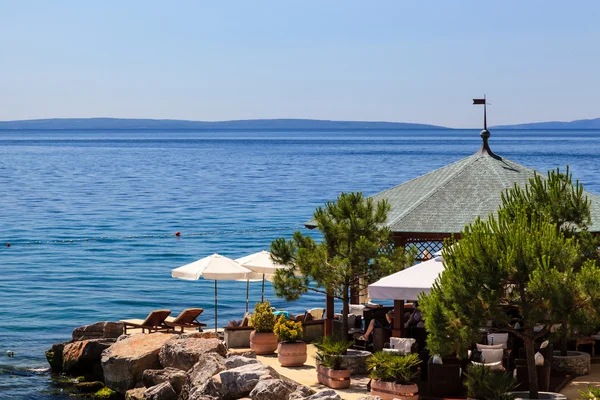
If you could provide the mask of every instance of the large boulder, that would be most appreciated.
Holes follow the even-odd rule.
[[[101,362],[105,383],[110,388],[122,394],[137,386],[141,386],[143,373],[146,369],[161,369],[159,357],[159,352],[165,343],[171,339],[172,334],[155,333],[150,334],[135,334],[118,341],[103,352]]]
[[[141,388],[136,388],[128,390],[125,394],[125,400],[143,400],[144,392],[145,392],[147,388],[143,387],[139,387]]]
[[[122,335],[124,330],[124,324],[119,322],[98,322],[93,324],[82,326],[74,329],[72,333],[73,342],[82,340],[106,338],[111,338],[115,339]]]
[[[330,390],[326,390],[319,392],[318,392],[307,398],[305,399],[308,400],[342,400],[340,396],[335,390],[329,389]]]
[[[163,382],[163,383],[153,386],[149,388],[144,392],[143,399],[146,400],[177,400],[177,395],[169,382]]]
[[[63,364],[62,358],[64,346],[69,343],[56,343],[48,350],[45,353],[47,360],[50,365],[52,373],[57,373],[62,372],[62,362]]]
[[[289,395],[288,400],[298,400],[307,398],[316,393],[315,392],[315,391],[309,387],[304,385],[301,385],[296,388],[296,390]]]
[[[250,393],[251,400],[287,400],[290,394],[294,392],[298,385],[292,382],[279,379],[267,379],[259,381]]]
[[[186,381],[180,393],[180,399],[184,400],[193,399],[200,399],[206,387],[210,381],[211,377],[226,369],[225,368],[224,363],[224,358],[215,353],[206,353],[201,355],[197,363],[192,369],[188,371]]]
[[[250,364],[228,370],[223,371],[212,377],[205,389],[203,394],[226,400],[231,399],[239,399],[250,394],[260,380],[269,379],[280,379],[279,374],[273,369],[260,363],[258,364]]]
[[[242,356],[236,355],[228,357],[225,361],[225,367],[228,369],[236,368],[245,365],[251,364],[255,364],[259,362],[256,358],[250,358]]]
[[[158,370],[154,369],[149,369],[144,371],[142,380],[144,384],[147,388],[157,385],[164,382],[169,382],[173,388],[173,389],[178,395],[181,391],[183,386],[186,381],[187,376],[185,372],[181,370],[173,368],[168,367],[168,368]]]
[[[113,344],[114,340],[110,339],[91,339],[87,340],[78,341],[66,344],[63,349],[62,360],[62,370],[74,376],[92,376],[103,381],[103,376],[101,364],[102,353]]]
[[[159,356],[160,362],[163,367],[170,367],[180,369],[186,371],[190,370],[198,361],[201,355],[207,353],[216,353],[224,357],[227,351],[221,340],[214,338],[200,338],[188,337],[186,338],[175,338],[167,343],[160,349]]]

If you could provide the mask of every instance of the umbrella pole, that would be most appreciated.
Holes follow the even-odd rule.
[[[263,272],[262,276],[263,280],[262,281],[262,287],[261,302],[264,302],[264,296],[265,280],[265,275]]]
[[[217,281],[216,278],[214,282],[215,298],[215,332],[217,332],[218,320],[218,304],[217,285]]]
[[[246,313],[248,313],[249,303],[249,280],[247,280],[247,284],[246,299]]]

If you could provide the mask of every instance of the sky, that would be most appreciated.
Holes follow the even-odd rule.
[[[488,125],[557,120],[565,121],[599,117],[598,96],[600,89],[600,1],[509,0],[339,1],[158,1],[0,0],[0,120],[74,117],[165,118],[215,121],[222,120],[270,118],[303,118],[427,123],[457,128],[481,128],[481,110],[472,104],[472,98],[488,95]]]

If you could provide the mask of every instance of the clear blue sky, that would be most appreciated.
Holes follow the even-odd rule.
[[[473,97],[488,94],[490,124],[593,118],[600,117],[600,1],[501,0],[375,1],[78,1],[7,1],[0,1],[0,120],[64,117],[120,117],[213,120],[268,118],[301,118],[399,121],[429,123],[455,127],[480,127],[482,111],[470,104]]]

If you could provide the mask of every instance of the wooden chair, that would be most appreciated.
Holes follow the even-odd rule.
[[[147,329],[149,333],[161,331],[167,331],[174,330],[174,328],[167,325],[165,323],[166,318],[170,315],[171,311],[169,310],[152,310],[145,320],[137,319],[120,320],[124,325],[124,334],[127,334],[127,328],[141,328],[143,334]]]
[[[203,312],[203,308],[189,308],[184,310],[175,318],[171,317],[167,317],[165,321],[166,325],[173,328],[180,328],[180,331],[182,334],[185,328],[198,328],[198,331],[202,332],[202,328],[207,325],[198,321],[197,319]]]

